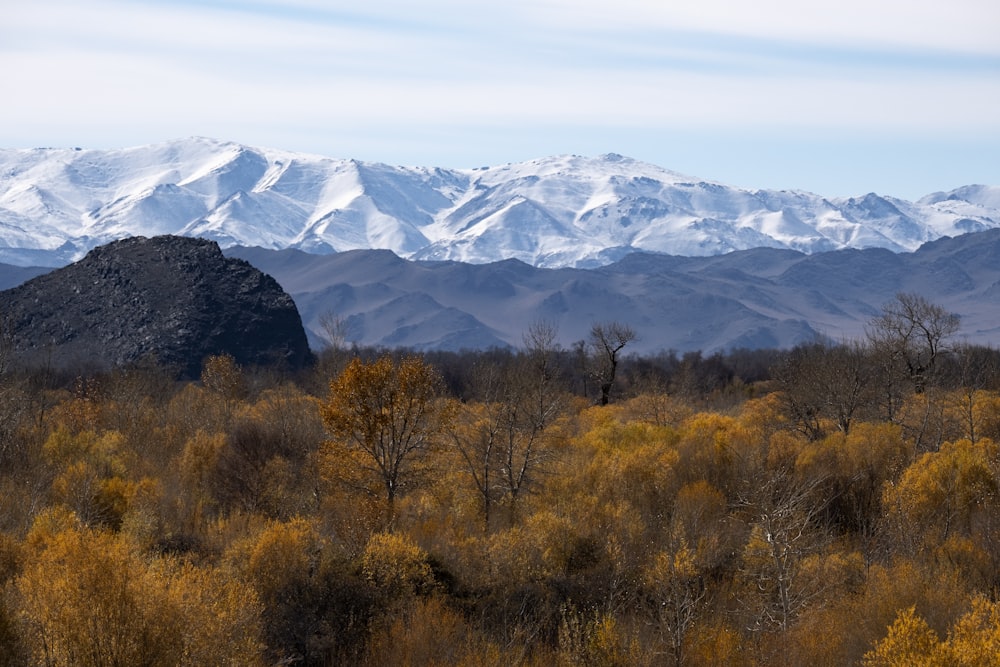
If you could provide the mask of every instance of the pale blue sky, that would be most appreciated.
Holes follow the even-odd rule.
[[[0,0],[0,147],[48,146],[125,147],[196,135],[339,157],[420,166],[472,167],[567,153],[589,155],[616,152],[695,176],[750,188],[803,189],[830,196],[876,192],[910,198],[971,183],[1000,184],[1000,4],[994,0],[841,0],[837,2],[714,0],[543,0],[484,3],[473,0],[257,1]]]

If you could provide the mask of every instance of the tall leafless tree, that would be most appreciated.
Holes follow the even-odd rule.
[[[636,332],[628,325],[618,322],[594,324],[591,330],[589,342],[593,353],[595,362],[593,374],[599,385],[601,393],[600,404],[607,405],[610,401],[610,397],[616,376],[622,350],[637,338]]]
[[[919,394],[925,391],[942,356],[947,350],[948,339],[958,331],[960,321],[958,316],[916,294],[898,293],[894,300],[884,305],[881,313],[868,324],[867,335],[874,347],[900,366],[913,386],[914,391]]]

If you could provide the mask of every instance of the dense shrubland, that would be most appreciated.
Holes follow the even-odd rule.
[[[995,350],[939,344],[932,361],[918,350],[894,351],[888,336],[850,345],[811,344],[791,351],[620,358],[612,391],[592,368],[588,348],[559,350],[543,328],[530,333],[523,351],[410,356],[331,347],[313,372],[294,377],[240,368],[227,356],[206,359],[200,383],[177,383],[153,364],[102,374],[4,371],[0,400],[0,665],[434,664],[477,665],[996,665],[1000,649],[1000,383]]]

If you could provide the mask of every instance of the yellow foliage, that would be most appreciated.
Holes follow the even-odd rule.
[[[968,584],[955,570],[940,562],[932,564],[902,559],[890,565],[872,565],[869,569],[868,576],[854,605],[848,613],[855,621],[851,631],[857,633],[870,645],[883,636],[886,629],[901,610],[914,606],[917,612],[939,636],[943,636],[951,625],[964,611],[969,592]]]
[[[452,610],[438,597],[415,600],[411,607],[384,625],[377,628],[369,644],[369,651],[363,664],[378,667],[386,665],[409,667],[437,665],[455,667],[502,667],[524,664],[526,646],[514,646],[504,650],[468,624],[460,614]]]
[[[984,439],[974,443],[967,440],[944,443],[939,451],[926,453],[907,468],[897,484],[887,486],[883,495],[883,502],[902,530],[926,534],[931,541],[946,540],[955,530],[967,536],[971,530],[971,517],[978,511],[996,511],[997,480],[992,469],[992,462],[998,458],[998,446],[991,441]]]
[[[698,667],[715,667],[721,665],[729,667],[747,667],[756,664],[746,646],[746,640],[736,629],[724,623],[713,623],[702,625],[695,625],[691,632],[691,637],[688,642],[691,648],[686,654],[686,663]]]
[[[664,445],[656,444],[643,444],[624,449],[597,452],[587,469],[587,485],[601,502],[608,503],[618,499],[626,500],[650,516],[665,512],[672,502],[678,486],[675,470],[679,457],[676,451]]]
[[[851,486],[862,480],[870,481],[877,489],[885,479],[895,479],[910,458],[910,448],[904,441],[901,428],[897,424],[856,422],[849,433],[835,432],[817,441],[802,441],[794,458],[796,471],[803,477],[817,479],[825,477],[842,485]]]
[[[619,404],[621,408],[622,418],[626,420],[637,420],[660,426],[678,426],[694,412],[689,405],[666,393],[645,393]]]
[[[971,388],[961,388],[946,392],[940,401],[944,404],[945,419],[948,423],[948,431],[956,433],[958,437],[975,441],[981,438],[1000,439],[1000,392]]]
[[[427,555],[424,551],[405,536],[400,534],[382,532],[372,536],[360,558],[360,568],[363,577],[383,595],[389,599],[405,598],[417,594],[429,592],[434,586],[434,578]]]
[[[895,620],[889,627],[886,636],[877,642],[872,650],[865,654],[863,664],[867,667],[996,667],[1000,664],[1000,603],[992,602],[981,596],[977,596],[971,600],[971,609],[956,620],[949,630],[947,640],[941,643],[937,634],[916,612],[914,606],[900,611]]]
[[[172,396],[166,408],[166,420],[178,434],[182,441],[199,431],[212,432],[225,432],[232,418],[238,416],[243,404],[224,400],[217,394],[195,384],[188,384]]]
[[[864,465],[881,466],[894,466],[903,462],[909,457],[910,451],[903,438],[902,429],[899,425],[890,422],[880,423],[859,422],[853,426],[850,434],[845,440],[844,446],[849,459],[853,461],[856,467]]]
[[[939,650],[939,638],[923,619],[916,615],[915,608],[911,607],[900,612],[896,619],[889,628],[886,637],[877,643],[871,651],[865,654],[863,664],[868,667],[946,667],[946,663],[941,658]]]
[[[733,417],[715,413],[702,412],[694,415],[683,423],[680,429],[680,439],[676,447],[680,456],[678,468],[684,475],[686,481],[707,480],[725,492],[731,482],[734,463],[739,459],[732,438],[738,426],[737,420]]]
[[[143,560],[120,536],[71,527],[47,536],[15,582],[15,604],[32,664],[59,666],[150,665],[259,665],[262,648],[259,639],[259,609],[253,591],[222,577],[218,572],[164,559]]]
[[[52,412],[51,419],[58,429],[65,429],[74,434],[83,431],[96,431],[101,425],[101,407],[99,402],[88,396],[80,395],[86,392],[77,386],[77,395],[72,398],[59,402]]]
[[[653,561],[652,565],[645,571],[645,578],[648,585],[656,587],[667,585],[672,581],[683,581],[695,578],[699,573],[694,552],[682,541],[674,552],[664,551],[659,553]]]
[[[624,412],[622,404],[612,404],[605,406],[599,406],[589,405],[579,410],[577,417],[577,421],[581,432],[585,432],[592,431],[606,427],[610,425],[619,424],[625,421],[623,414]]]
[[[672,522],[673,534],[681,536],[693,549],[698,567],[703,568],[714,567],[732,550],[736,532],[727,526],[727,505],[725,497],[719,490],[704,480],[700,480],[684,486],[678,491],[674,505]]]
[[[709,412],[702,412],[694,415],[685,421],[682,425],[682,439],[686,444],[699,445],[705,449],[713,449],[719,447],[727,447],[731,445],[730,437],[739,425],[735,417]]]
[[[122,434],[116,431],[97,432],[92,430],[74,431],[59,425],[44,442],[42,450],[47,462],[56,466],[71,466],[77,463],[84,462],[95,470],[95,474],[102,476],[125,476],[138,467],[135,454],[129,450]]]
[[[321,400],[305,394],[293,386],[286,385],[276,389],[269,389],[262,392],[255,403],[246,412],[246,418],[265,426],[275,437],[286,456],[299,456],[316,449],[325,438],[324,428],[320,415]]]
[[[251,667],[264,664],[261,619],[261,606],[253,589],[229,576],[218,568],[162,559],[150,566],[150,575],[158,578],[158,582],[164,587],[163,604],[167,609],[165,615],[176,614],[178,619],[173,637],[178,655],[174,664],[195,667],[206,665],[219,665],[231,667]],[[147,591],[151,588],[157,593],[156,588],[147,584]]]
[[[809,555],[802,559],[797,575],[802,593],[810,597],[810,604],[822,606],[854,593],[864,583],[865,566],[863,556],[858,552],[838,552]]]
[[[952,534],[943,543],[936,545],[932,552],[936,561],[948,563],[958,571],[971,584],[980,590],[988,590],[997,574],[992,560],[989,553],[973,539],[968,536]]]
[[[289,384],[262,389],[274,377],[255,376],[253,401],[239,384],[239,369],[217,359],[207,366],[203,385],[114,386],[114,376],[78,390],[32,393],[14,434],[20,457],[0,472],[0,637],[0,664],[256,664],[301,659],[302,663],[504,665],[561,664],[807,665],[888,664],[1000,666],[1000,612],[994,599],[1000,555],[1000,446],[1000,394],[979,390],[928,390],[901,411],[906,424],[850,422],[850,430],[809,441],[788,423],[778,393],[699,414],[675,396],[651,393],[601,408],[567,396],[542,427],[507,395],[478,402],[441,398],[441,378],[421,359],[385,359],[348,365],[321,400]],[[523,469],[516,458],[491,455],[521,437],[531,441],[532,468],[521,495],[507,488],[502,471]],[[442,580],[472,594],[458,601],[448,596]],[[940,450],[917,457],[915,450],[940,444]],[[493,520],[480,521],[487,503]]]
[[[226,445],[226,437],[224,433],[210,433],[199,430],[192,435],[185,443],[178,465],[181,476],[188,488],[200,496],[207,494],[211,477],[218,464],[219,458]]]
[[[452,404],[440,398],[442,383],[439,373],[419,357],[408,357],[397,362],[387,355],[371,363],[355,358],[337,378],[331,382],[327,401],[320,406],[322,421],[333,440],[327,445],[338,450],[334,458],[353,469],[346,478],[368,479],[367,487],[381,486],[388,508],[390,526],[394,518],[394,502],[406,488],[421,477],[427,453],[438,444],[438,438],[451,419]]]
[[[200,379],[203,386],[211,392],[220,396],[226,401],[233,401],[241,397],[245,390],[245,382],[241,368],[232,356],[228,354],[221,354],[208,357],[203,363]]]
[[[737,419],[738,431],[742,439],[752,447],[756,443],[766,443],[774,433],[786,429],[788,421],[780,396],[776,393],[771,393],[757,399],[748,400],[742,405]]]
[[[946,664],[967,667],[1000,667],[1000,602],[990,601],[979,595],[973,600],[971,610],[963,616],[953,625],[942,651],[946,659]]]
[[[635,641],[629,641],[625,631],[612,614],[595,614],[592,619],[588,619],[581,613],[569,608],[563,610],[559,631],[559,650],[556,664],[562,667],[574,667],[578,665],[586,665],[596,667],[631,667],[641,664],[641,657],[639,648]]]
[[[264,601],[269,601],[277,598],[290,582],[307,578],[316,568],[319,553],[322,547],[318,533],[311,523],[300,517],[287,522],[276,522],[269,525],[252,541],[244,571]]]
[[[571,521],[550,511],[541,511],[533,514],[524,521],[522,525],[495,533],[487,539],[487,552],[493,581],[503,581],[511,584],[540,581],[565,571],[577,537],[577,533]]]
[[[623,421],[613,413],[620,412],[620,408],[609,406],[599,406],[590,409],[592,416],[587,419],[592,425],[584,434],[580,440],[581,444],[588,444],[603,451],[628,449],[644,445],[672,446],[678,439],[676,431],[672,426],[640,421]]]

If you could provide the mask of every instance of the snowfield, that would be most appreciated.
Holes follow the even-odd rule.
[[[872,193],[854,198],[828,198],[801,191],[751,191],[686,176],[615,154],[596,157],[556,156],[514,164],[465,170],[403,167],[257,148],[206,138],[194,138],[119,150],[47,149],[0,150],[0,262],[19,265],[59,266],[82,257],[90,248],[125,236],[171,234],[211,238],[224,247],[243,246],[300,250],[323,254],[359,249],[389,249],[403,258],[487,263],[513,258],[541,268],[604,266],[636,250],[686,256],[709,256],[761,247],[797,250],[808,254],[847,248],[884,248],[895,252],[912,251],[929,240],[1000,227],[1000,186],[971,185],[911,202]]]

